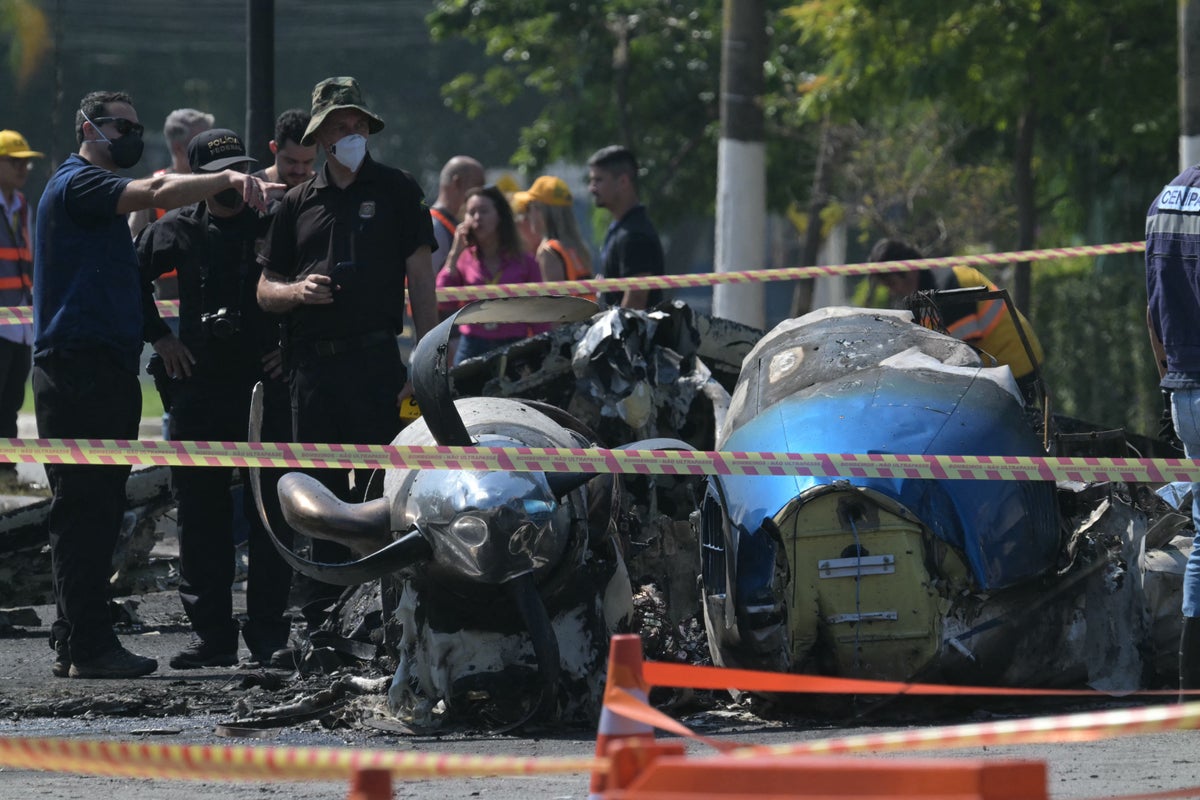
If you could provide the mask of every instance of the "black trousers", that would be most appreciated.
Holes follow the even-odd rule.
[[[177,529],[180,547],[180,599],[195,632],[206,642],[223,651],[234,652],[237,648],[238,627],[232,610],[232,585],[234,576],[233,501],[231,490],[234,469],[225,467],[172,467],[172,478],[178,506]],[[245,475],[241,475],[244,485],[242,511],[248,524],[249,573],[247,587],[247,621],[242,635],[253,653],[268,652],[286,646],[290,625],[285,617],[292,574],[265,531]],[[176,441],[244,441],[247,433],[252,383],[247,380],[215,380],[211,378],[197,377],[173,383],[169,436]],[[286,385],[277,381],[265,381],[264,440],[286,440],[292,426]],[[286,545],[291,546],[293,536],[281,518],[275,486],[280,470],[263,470],[263,497],[272,529]]]
[[[298,354],[293,360],[290,380],[295,443],[389,444],[401,428],[397,399],[407,377],[396,342],[391,340],[359,349],[328,356]],[[350,470],[346,469],[315,470],[310,473],[346,502],[360,502],[369,474],[356,474],[354,492],[350,488]],[[348,548],[326,540],[313,540],[312,560],[334,564],[352,557]],[[321,598],[337,597],[341,591],[340,587],[322,584]]]
[[[329,356],[300,357],[295,360],[290,381],[295,443],[389,444],[401,428],[397,398],[407,377],[397,345],[391,341]],[[355,500],[349,493],[350,469],[316,470],[312,473],[345,500]]]
[[[16,438],[18,434],[18,413],[24,402],[25,384],[31,369],[31,346],[0,338],[0,438]],[[1,464],[0,469],[15,469],[15,464]]]
[[[108,606],[113,553],[126,505],[126,482],[130,466],[45,465],[53,496],[49,518],[49,536],[57,617],[51,628],[52,641],[67,641],[72,661],[88,661],[118,645]],[[33,386],[39,437],[48,438],[136,439],[141,411],[141,394],[137,375],[119,366],[112,355],[101,349],[49,355],[39,358],[33,369]]]

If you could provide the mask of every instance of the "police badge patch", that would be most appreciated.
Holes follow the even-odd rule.
[[[373,201],[365,201],[361,203],[358,214],[361,219],[370,219],[375,216],[376,208],[376,203]]]

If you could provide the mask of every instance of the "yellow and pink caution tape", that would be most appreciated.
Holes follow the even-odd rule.
[[[409,468],[413,469],[628,474],[845,477],[899,479],[1056,481],[1152,483],[1200,481],[1200,461],[1191,459],[880,454],[787,453],[771,452],[580,449],[572,448],[415,446],[88,439],[56,440],[0,439],[0,462],[61,464],[268,467],[303,469],[344,468]]]
[[[1088,257],[1144,251],[1144,241],[1104,244],[884,262],[777,268],[727,272],[548,282],[502,284],[461,287],[446,287],[436,290],[439,301],[462,301],[515,296],[584,295],[621,290],[683,288],[793,280],[839,275],[862,275],[957,265],[974,266],[989,266],[1029,261],[1047,261],[1076,257]],[[0,307],[0,325],[32,324],[31,307]],[[178,301],[158,301],[156,304],[162,317],[178,317]]]
[[[394,779],[417,779],[537,775],[590,772],[607,764],[594,758],[562,758],[403,753],[394,751],[344,748],[291,748],[201,745],[181,745],[77,739],[0,737],[0,766],[14,768],[83,774],[208,781],[299,781],[348,779],[360,770],[375,769],[388,770]]]
[[[862,275],[958,265],[983,266],[1030,261],[1046,261],[1066,258],[1121,254],[1144,250],[1144,242],[1119,243],[984,254],[882,262],[763,269],[729,272],[719,272],[539,283],[500,284],[464,287],[446,287],[438,290],[438,299],[461,301],[514,296],[539,296],[551,294],[588,294],[631,289],[666,289],[795,280],[838,275]]]

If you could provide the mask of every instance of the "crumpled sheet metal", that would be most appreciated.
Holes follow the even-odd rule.
[[[698,356],[701,342],[695,318],[689,308],[679,305],[666,310],[639,313],[619,308],[610,309],[595,317],[573,350],[572,367],[576,385],[570,411],[598,430],[606,440],[668,436],[688,438],[688,432],[696,428],[694,405],[699,396],[720,397],[711,371]],[[718,401],[722,414],[725,401]],[[624,426],[613,425],[618,419]]]
[[[743,360],[763,335],[761,330],[693,312],[687,305],[676,301],[649,312],[610,308],[587,321],[563,325],[467,361],[454,368],[451,374],[457,396],[513,397],[544,402],[568,411],[593,431],[600,446],[616,446],[634,439],[661,436],[683,439],[699,449],[711,449]]]

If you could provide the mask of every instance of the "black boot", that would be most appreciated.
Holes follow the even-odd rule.
[[[1180,689],[1185,690],[1200,689],[1200,617],[1184,617],[1180,642],[1179,661]],[[1180,697],[1180,702],[1200,701],[1200,694],[1185,694]]]

